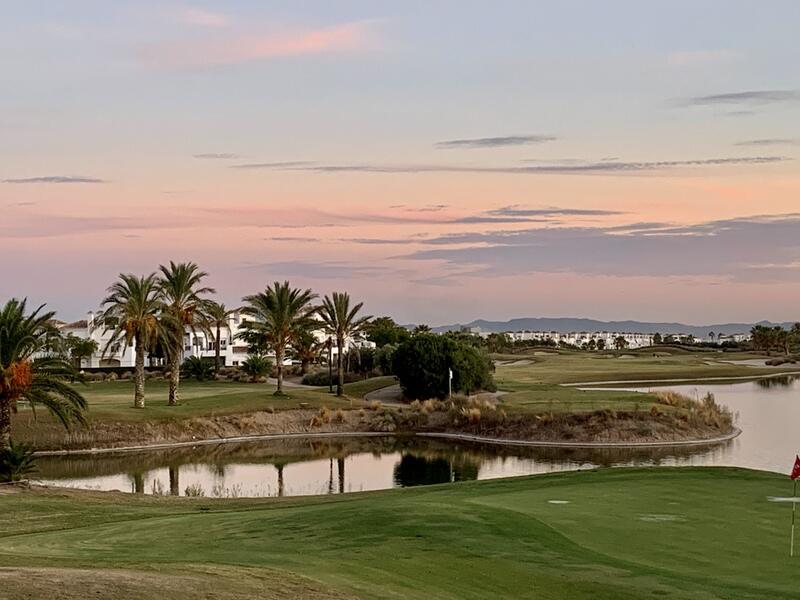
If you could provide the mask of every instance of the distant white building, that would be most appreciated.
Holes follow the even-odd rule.
[[[104,331],[103,325],[98,324],[94,312],[89,312],[86,320],[59,325],[62,333],[85,339],[92,339],[97,343],[98,349],[92,356],[81,360],[81,368],[120,367],[128,367],[132,369],[135,365],[136,351],[133,346],[124,347],[124,342],[108,345],[113,333]],[[239,366],[247,357],[250,352],[249,346],[238,338],[244,318],[240,310],[236,310],[229,316],[227,326],[220,329],[220,360],[224,366]],[[187,327],[184,333],[182,361],[191,356],[214,359],[216,355],[216,329],[208,332]],[[375,344],[360,336],[346,339],[345,344],[347,348],[375,348]],[[314,332],[317,342],[324,342],[329,336],[321,329]],[[288,356],[284,362],[285,366],[292,364],[292,357]],[[337,355],[335,340],[333,340],[332,355]]]

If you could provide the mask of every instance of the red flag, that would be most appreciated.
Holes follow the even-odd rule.
[[[796,455],[796,460],[790,477],[793,480],[800,478],[800,456]]]

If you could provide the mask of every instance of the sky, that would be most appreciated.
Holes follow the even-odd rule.
[[[440,324],[530,316],[570,316],[707,323],[800,319],[800,45],[797,40],[800,5],[796,0],[506,1],[156,1],[30,0],[0,4],[0,302],[14,296],[45,303],[67,321],[97,308],[105,290],[120,272],[146,274],[168,260],[198,262],[229,306],[279,279],[325,294],[345,289],[373,315],[392,315],[398,322]]]

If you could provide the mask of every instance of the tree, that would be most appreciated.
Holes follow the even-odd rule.
[[[711,343],[714,344],[717,338],[716,334],[712,331],[713,332],[709,332],[708,336]]]
[[[180,379],[180,367],[183,350],[183,336],[187,327],[194,333],[197,326],[205,327],[203,310],[207,301],[201,296],[216,293],[211,287],[201,287],[201,281],[209,275],[200,269],[194,262],[176,263],[170,261],[168,266],[160,265],[159,269],[161,273],[158,283],[164,302],[164,309],[170,316],[169,322],[175,329],[171,345],[167,349],[167,356],[169,361],[170,375],[168,405],[173,406],[177,405],[179,400],[178,391]]]
[[[251,340],[269,347],[275,354],[277,373],[277,386],[276,395],[283,395],[283,363],[287,348],[302,327],[311,325],[315,310],[311,303],[316,296],[308,289],[291,288],[289,281],[283,283],[275,282],[272,286],[257,294],[248,296],[243,299],[246,305],[241,312],[252,318],[241,324],[245,334],[241,337],[247,341]]]
[[[235,312],[226,308],[225,304],[210,300],[205,303],[204,314],[207,326],[213,333],[215,342],[215,358],[214,365],[216,371],[219,371],[221,364],[220,354],[221,346],[221,333],[223,329],[227,330],[230,339],[231,331],[229,321],[230,316]]]
[[[375,355],[375,362],[383,375],[393,375],[393,370],[392,363],[394,354],[399,345],[395,344],[387,344],[382,347],[377,349]]]
[[[656,332],[653,336],[652,340],[652,344],[654,345],[658,345],[662,344],[663,340],[661,334]]]
[[[599,337],[596,341],[596,347],[598,351],[602,351],[606,348],[606,343],[605,339]]]
[[[486,339],[486,344],[487,348],[490,353],[498,353],[502,352],[508,348],[510,344],[510,339],[508,335],[504,333],[490,333]]]
[[[51,325],[54,312],[42,312],[44,304],[26,315],[26,300],[11,299],[0,309],[0,449],[11,449],[11,432],[12,414],[16,413],[18,401],[25,400],[32,406],[44,406],[68,428],[72,422],[85,423],[84,415],[86,400],[70,383],[79,379],[78,375],[69,360],[62,355],[42,354],[49,340],[61,334]]]
[[[423,333],[431,333],[431,327],[425,324],[419,324],[414,327],[414,328],[412,332],[412,335],[417,335]]]
[[[98,343],[94,340],[90,338],[83,338],[70,334],[64,340],[64,345],[74,363],[75,368],[80,369],[83,358],[90,358],[98,349]]]
[[[621,335],[616,337],[614,343],[615,343],[615,347],[617,350],[621,350],[627,348],[628,344],[628,342],[624,336]]]
[[[250,376],[252,382],[256,382],[259,377],[264,377],[268,375],[272,366],[269,359],[259,354],[252,354],[242,363],[241,368],[244,373]]]
[[[404,341],[410,337],[410,333],[406,328],[399,325],[389,316],[375,318],[369,323],[365,325],[364,330],[367,335],[367,339],[375,344],[379,349],[387,344],[397,344]]]
[[[350,308],[350,298],[348,293],[333,292],[332,296],[326,296],[318,310],[318,314],[324,325],[326,331],[336,338],[337,350],[337,383],[336,396],[343,396],[344,373],[342,363],[346,339],[351,337],[363,330],[365,326],[371,317],[357,316],[364,303],[359,303]]]
[[[106,332],[111,330],[112,334],[103,350],[104,354],[109,348],[121,345],[124,351],[128,346],[134,346],[135,356],[135,379],[134,408],[145,408],[144,367],[145,354],[153,349],[159,341],[164,342],[165,347],[174,348],[174,339],[177,329],[176,324],[169,322],[170,316],[164,312],[163,296],[156,274],[152,273],[141,278],[131,274],[119,274],[119,280],[107,289],[108,296],[102,301],[102,309],[99,318]]]
[[[491,374],[492,362],[484,349],[478,348],[452,337],[429,334],[422,334],[413,337],[399,345],[394,354],[393,369],[399,380],[405,396],[410,399],[445,398],[448,392],[449,370],[453,371],[452,390],[458,392],[471,393],[481,389],[493,389],[494,385]]]

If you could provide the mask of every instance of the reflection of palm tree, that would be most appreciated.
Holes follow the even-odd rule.
[[[278,496],[283,498],[284,494],[284,482],[283,471],[285,466],[282,462],[275,465],[277,470],[278,478]]]
[[[175,466],[171,466],[168,468],[169,476],[170,495],[177,496],[179,495],[179,467]]]
[[[328,494],[332,494],[334,489],[333,478],[333,458],[330,458],[329,463],[329,477]]]
[[[144,494],[144,476],[142,472],[137,472],[130,475],[133,485],[133,489],[134,493],[139,494]]]
[[[344,458],[337,458],[337,465],[339,484],[339,493],[344,493],[345,489],[345,462]]]

